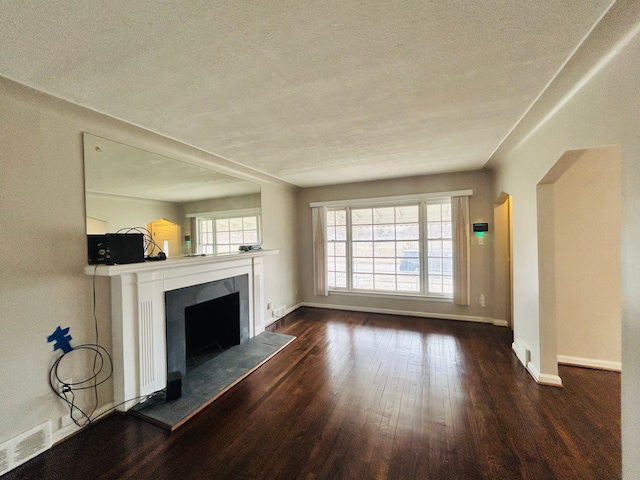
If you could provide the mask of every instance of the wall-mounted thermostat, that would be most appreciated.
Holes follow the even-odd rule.
[[[488,223],[473,223],[473,232],[488,232],[489,226],[488,228]]]

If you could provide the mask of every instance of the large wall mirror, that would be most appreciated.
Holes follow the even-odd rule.
[[[87,234],[96,234],[125,232],[133,228],[149,230],[155,243],[170,257],[185,255],[224,253],[236,251],[240,245],[259,244],[261,240],[261,194],[260,185],[205,168],[89,134],[84,132],[85,192],[86,200]]]

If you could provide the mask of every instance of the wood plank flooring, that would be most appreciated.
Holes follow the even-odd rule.
[[[131,416],[113,415],[6,475],[2,480],[63,478],[76,479],[327,479],[621,479],[620,410],[620,377],[618,373],[561,366],[564,388],[537,386],[511,352],[511,330],[488,325],[385,315],[302,308],[281,320],[269,329],[299,337],[275,357],[172,434]]]

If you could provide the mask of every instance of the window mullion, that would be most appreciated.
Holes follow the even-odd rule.
[[[215,217],[211,217],[211,221],[212,241],[212,245],[213,253],[216,254],[218,249],[217,242],[217,223]]]
[[[426,295],[428,292],[428,229],[427,207],[426,209],[427,202],[423,200],[420,204],[419,218],[420,224],[420,276],[421,294]]]
[[[352,277],[353,272],[352,243],[352,229],[351,208],[347,206],[346,211],[346,226],[347,224],[346,233],[346,266],[347,288],[348,291],[352,291],[353,286]]]
[[[198,240],[200,247],[198,248],[203,248],[206,243],[204,240],[204,225],[203,227],[204,220],[200,218],[198,220]]]

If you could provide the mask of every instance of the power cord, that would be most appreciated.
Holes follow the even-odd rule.
[[[104,347],[96,344],[83,344],[75,347],[63,354],[55,361],[50,370],[49,375],[49,384],[54,393],[66,403],[69,409],[71,420],[78,426],[85,426],[93,421],[92,417],[96,410],[99,404],[99,400],[97,387],[107,381],[112,376],[113,370],[111,356]],[[60,376],[59,370],[61,362],[66,358],[69,359],[72,354],[83,351],[88,351],[94,354],[93,374],[84,380],[68,383]],[[90,411],[85,411],[76,404],[76,392],[90,389],[94,391],[94,404]]]
[[[117,231],[116,233],[139,233],[143,235],[144,243],[144,252],[146,252],[145,259],[148,260],[166,260],[166,254],[154,240],[150,231],[143,227],[126,227]]]
[[[64,353],[55,360],[49,372],[49,385],[54,393],[67,404],[71,420],[79,427],[85,427],[124,404],[134,401],[139,400],[136,405],[157,397],[166,390],[160,390],[147,395],[138,396],[115,405],[98,415],[94,415],[99,405],[98,386],[109,380],[113,374],[113,365],[112,358],[108,351],[99,344],[99,333],[96,306],[96,276],[98,264],[95,266],[93,278],[93,311],[94,327],[96,343],[79,345]],[[69,359],[73,353],[88,351],[93,354],[92,375],[83,380],[74,382],[67,382],[61,377],[59,369],[64,358]],[[85,411],[76,404],[76,391],[93,390],[94,396],[94,401],[90,411]]]

